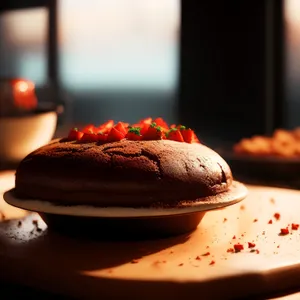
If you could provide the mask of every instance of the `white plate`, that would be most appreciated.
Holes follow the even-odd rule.
[[[138,208],[116,207],[100,207],[81,205],[75,205],[69,206],[59,205],[49,202],[31,199],[20,199],[15,196],[14,189],[7,191],[4,195],[4,200],[11,205],[23,209],[31,211],[50,214],[71,216],[90,217],[122,218],[163,216],[178,215],[197,212],[202,212],[222,208],[239,202],[247,196],[247,188],[241,183],[234,181],[229,191],[213,196],[202,198],[192,203],[181,203],[179,207],[173,208]]]

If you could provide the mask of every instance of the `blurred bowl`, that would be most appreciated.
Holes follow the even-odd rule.
[[[33,112],[27,115],[16,117],[4,117],[0,118],[0,163],[16,163],[20,161],[28,154],[34,150],[48,143],[53,138],[57,123],[57,111],[42,111],[40,112]]]

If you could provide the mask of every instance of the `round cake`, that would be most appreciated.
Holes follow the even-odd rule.
[[[175,207],[183,202],[195,202],[204,197],[216,195],[228,191],[232,184],[232,173],[224,159],[211,149],[200,143],[193,131],[183,126],[168,125],[160,118],[153,121],[145,120],[131,126],[129,124],[120,122],[116,124],[110,121],[98,127],[90,125],[81,130],[75,129],[71,130],[67,138],[59,139],[38,149],[27,156],[19,165],[16,172],[16,180],[15,191],[18,198],[44,200],[63,205],[91,205],[101,207]]]

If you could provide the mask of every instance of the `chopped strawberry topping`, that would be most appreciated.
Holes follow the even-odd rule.
[[[110,131],[107,137],[107,141],[110,142],[119,141],[125,138],[125,136],[122,132],[118,131],[114,126]]]
[[[161,117],[155,118],[157,119],[147,118],[143,119],[139,122],[130,126],[130,123],[120,122],[115,124],[113,120],[109,120],[103,124],[97,127],[92,124],[88,124],[80,131],[73,129],[69,132],[67,139],[70,140],[81,140],[87,142],[98,141],[103,143],[108,142],[120,141],[125,138],[129,140],[139,141],[140,140],[158,140],[169,139],[177,142],[196,143],[200,143],[200,142],[193,130],[185,128],[185,126],[172,124],[169,128],[167,123]]]
[[[159,118],[161,117],[157,118],[152,122],[156,123],[157,126],[159,126],[164,129],[168,130],[169,128],[168,124],[161,118]]]
[[[88,142],[94,142],[98,140],[98,135],[94,133],[84,133],[81,139],[81,141]]]
[[[110,120],[101,125],[97,128],[97,133],[101,132],[102,133],[104,134],[109,132],[112,128],[114,125],[114,121],[112,120]]]
[[[98,133],[97,136],[97,140],[103,142],[105,142],[107,139],[108,134],[106,134]]]
[[[175,128],[171,129],[168,133],[167,138],[170,140],[172,140],[180,142],[184,142],[183,136],[182,135],[180,131],[181,130],[179,130]]]
[[[128,134],[127,133],[127,129],[124,127],[123,122],[119,122],[113,127],[124,135]]]
[[[294,223],[293,222],[291,226],[292,230],[298,230],[299,226],[299,224]]]
[[[151,125],[146,132],[143,137],[143,140],[159,140],[163,139],[164,135],[164,133],[161,128],[161,127],[155,125],[157,124],[153,123]]]
[[[141,129],[138,127],[133,127],[129,129],[125,137],[130,140],[141,140],[142,138],[141,134],[140,133]]]
[[[84,133],[79,131],[75,128],[73,129],[70,130],[70,131],[67,139],[70,140],[80,140],[82,138],[83,134]]]
[[[187,143],[200,143],[198,139],[193,130],[184,128],[181,128],[180,130],[184,140]]]
[[[94,125],[90,124],[88,125],[87,125],[83,128],[82,132],[85,133],[96,133],[97,129]]]

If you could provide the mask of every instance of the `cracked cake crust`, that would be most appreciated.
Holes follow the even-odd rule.
[[[124,140],[106,144],[69,142],[62,140],[57,140],[30,153],[20,164],[16,173],[16,194],[21,198],[33,198],[55,202],[66,205],[83,204],[104,207],[110,206],[131,207],[145,207],[154,206],[158,203],[168,206],[174,206],[183,201],[194,201],[200,198],[217,194],[228,190],[232,183],[232,175],[229,166],[217,153],[205,146],[197,143],[191,144],[167,140],[137,141]]]

